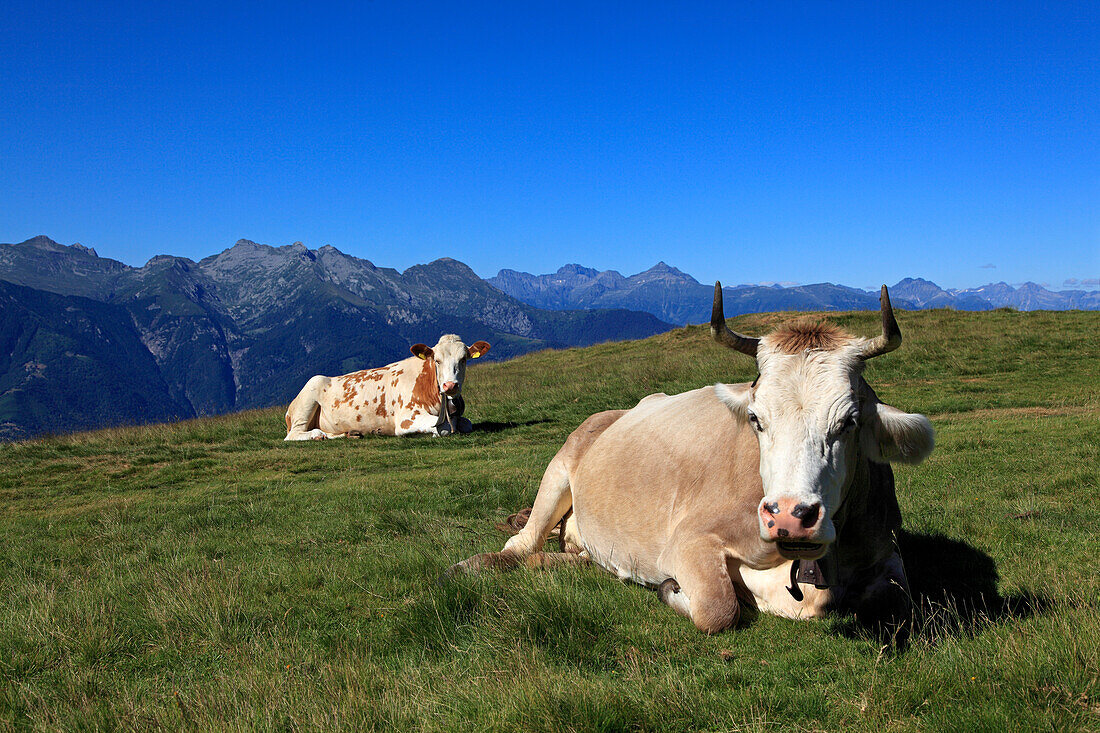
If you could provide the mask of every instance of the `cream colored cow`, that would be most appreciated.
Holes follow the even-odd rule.
[[[441,337],[433,348],[420,343],[411,347],[412,357],[378,368],[363,370],[337,377],[313,376],[288,407],[285,417],[287,432],[286,441],[335,438],[358,434],[403,435],[413,433],[445,434],[454,431],[469,432],[473,426],[463,415],[464,403],[461,393],[467,360],[479,358],[491,348],[486,341],[478,341],[468,348],[457,335],[449,334]],[[441,415],[444,400],[448,413]]]
[[[717,632],[737,623],[742,603],[785,617],[814,617],[839,606],[857,610],[882,601],[905,604],[907,583],[893,535],[901,523],[889,461],[918,463],[933,450],[933,432],[928,419],[883,404],[861,375],[866,360],[897,348],[902,339],[884,286],[881,292],[883,335],[872,339],[859,338],[823,323],[795,322],[759,339],[734,334],[724,322],[720,284],[716,284],[711,332],[720,343],[755,357],[760,376],[750,384],[719,384],[676,395],[648,395],[632,409],[595,414],[574,431],[546,469],[526,526],[498,552],[473,557],[451,569],[458,572],[491,566],[551,564],[555,556],[540,551],[550,533],[566,515],[563,543],[621,578],[659,588],[662,599],[706,633]]]

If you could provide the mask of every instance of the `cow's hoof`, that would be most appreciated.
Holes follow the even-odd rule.
[[[457,428],[460,433],[467,434],[473,431],[473,425],[471,421],[464,417],[460,417],[457,421]]]

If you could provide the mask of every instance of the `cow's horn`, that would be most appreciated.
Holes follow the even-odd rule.
[[[716,281],[715,286],[711,320],[711,334],[718,343],[750,356],[756,357],[759,339],[744,336],[729,329],[725,322],[721,282]]]
[[[893,312],[886,285],[882,285],[880,293],[880,300],[882,320],[882,335],[868,341],[860,355],[865,360],[896,350],[901,344],[902,336]]]

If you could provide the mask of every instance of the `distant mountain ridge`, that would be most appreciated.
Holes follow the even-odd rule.
[[[1013,287],[1004,282],[992,283],[975,288],[944,290],[928,280],[905,278],[892,288],[918,308],[948,307],[958,310],[980,310],[1007,307],[1023,310],[1100,310],[1100,291],[1073,290],[1051,291],[1033,282],[1026,282],[1017,287]]]
[[[529,304],[548,309],[612,307],[648,312],[660,319],[675,324],[698,323],[708,320],[713,285],[700,283],[690,276],[662,261],[649,270],[627,277],[613,270],[601,271],[575,264],[564,265],[556,273],[537,275],[505,269],[486,281],[501,291]],[[1010,306],[1021,310],[1048,309],[1100,310],[1100,292],[1076,290],[1053,292],[1033,283],[1026,283],[1016,289],[1002,282],[969,289],[946,290],[929,281],[918,278],[905,278],[891,287],[891,299],[897,307],[915,309],[944,307],[959,310],[985,310]],[[829,283],[789,286],[739,285],[722,289],[727,315],[782,310],[857,310],[878,308],[878,293]]]
[[[485,281],[464,264],[448,257],[398,272],[325,246],[313,251],[300,243],[274,247],[245,240],[199,261],[159,254],[139,268],[99,256],[94,249],[37,236],[19,244],[0,244],[0,440],[119,424],[177,419],[287,402],[311,374],[340,374],[405,358],[410,343],[433,342],[441,333],[452,332],[493,343],[489,358],[505,358],[541,348],[589,345],[601,341],[647,337],[679,324],[709,321],[712,287],[663,262],[632,276],[570,264],[540,277],[508,269]],[[1064,308],[1100,310],[1100,291],[1050,291],[1030,282],[1017,288],[1001,283],[963,290],[945,290],[926,280],[907,278],[891,287],[893,302],[900,308],[950,307],[962,310]],[[723,289],[727,315],[783,310],[877,310],[877,293],[828,283],[792,287],[740,285]]]
[[[274,247],[245,240],[199,261],[161,254],[137,268],[103,257],[80,245],[65,246],[41,235],[18,244],[0,244],[0,336],[10,355],[0,366],[0,440],[115,424],[214,414],[289,401],[311,374],[340,374],[405,358],[412,342],[434,343],[441,333],[455,332],[469,339],[485,339],[494,345],[488,358],[504,358],[540,348],[586,345],[607,340],[646,337],[672,327],[648,313],[619,310],[544,310],[513,298],[488,285],[463,263],[445,258],[401,272],[344,254],[330,245],[312,251],[300,243]]]

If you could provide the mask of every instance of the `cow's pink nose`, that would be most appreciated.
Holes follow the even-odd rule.
[[[449,381],[444,383],[443,383],[441,387],[443,392],[449,394],[453,392],[458,386],[457,382],[453,381]]]
[[[811,542],[815,540],[824,519],[824,514],[820,503],[806,504],[792,498],[782,498],[772,501],[762,501],[758,511],[769,538],[775,541]]]

